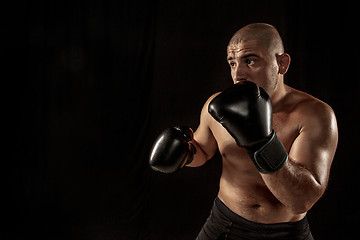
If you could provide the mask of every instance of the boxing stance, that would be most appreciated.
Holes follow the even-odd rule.
[[[258,23],[248,25],[236,32],[230,41],[227,50],[227,56],[234,85],[220,93],[216,93],[207,100],[201,112],[199,125],[195,133],[188,127],[182,126],[170,128],[160,134],[151,151],[150,164],[153,169],[169,173],[176,171],[185,166],[194,167],[201,166],[213,156],[218,149],[221,154],[223,166],[218,196],[215,200],[210,216],[196,239],[313,239],[306,218],[306,214],[325,191],[338,139],[336,118],[331,108],[325,103],[307,94],[294,89],[284,83],[284,75],[290,66],[290,56],[285,52],[281,38],[276,29],[271,25]]]

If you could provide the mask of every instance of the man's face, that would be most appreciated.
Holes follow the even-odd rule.
[[[227,51],[227,59],[231,69],[231,74],[234,84],[242,80],[246,80],[251,81],[262,87],[270,96],[274,90],[276,86],[278,81],[279,71],[278,64],[276,59],[276,55],[272,56],[271,52],[259,41],[255,40],[251,40],[247,41],[242,41],[236,44],[232,44],[228,46]]]

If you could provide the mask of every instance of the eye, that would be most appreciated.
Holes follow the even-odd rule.
[[[230,67],[233,68],[237,65],[236,64],[235,62],[229,62]]]
[[[255,60],[251,59],[246,59],[246,63],[251,66],[252,65],[256,64],[255,63]]]

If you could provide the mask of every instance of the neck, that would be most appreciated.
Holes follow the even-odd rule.
[[[279,80],[274,90],[270,96],[272,102],[273,108],[273,112],[276,112],[277,107],[278,107],[284,98],[287,94],[286,86],[285,85],[283,81],[283,79],[279,79]]]

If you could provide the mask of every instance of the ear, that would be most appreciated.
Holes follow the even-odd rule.
[[[279,72],[277,73],[281,74],[285,74],[287,71],[290,65],[291,59],[289,54],[285,53],[282,54],[277,56],[277,59],[279,67]]]

